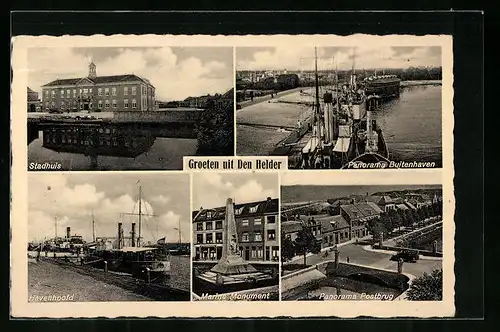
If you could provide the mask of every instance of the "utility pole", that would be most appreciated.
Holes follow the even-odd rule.
[[[55,241],[57,238],[57,217],[56,215],[54,221],[55,219]]]

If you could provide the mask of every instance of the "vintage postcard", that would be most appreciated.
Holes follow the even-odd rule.
[[[452,317],[455,313],[455,223],[453,136],[453,49],[451,36],[368,35],[315,35],[179,36],[168,35],[20,36],[12,39],[12,113],[11,315],[18,318],[135,317],[346,317]]]

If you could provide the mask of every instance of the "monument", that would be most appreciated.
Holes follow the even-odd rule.
[[[234,207],[232,199],[228,197],[226,204],[226,208],[225,221],[223,225],[223,245],[222,256],[218,263],[210,271],[224,275],[231,275],[257,272],[257,270],[240,256],[238,249],[238,243],[236,225],[234,214]]]
[[[221,293],[232,292],[246,289],[262,287],[274,285],[277,278],[267,271],[259,271],[247,261],[240,256],[238,249],[238,238],[234,210],[233,199],[227,198],[225,218],[223,225],[223,241],[222,256],[216,265],[209,270],[197,276],[198,283],[202,292],[211,293]]]

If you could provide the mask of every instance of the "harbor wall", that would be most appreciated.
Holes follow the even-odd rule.
[[[119,111],[113,112],[113,122],[138,122],[145,123],[143,122],[166,123],[195,123],[200,117],[203,111],[199,109],[189,109],[185,110],[169,110],[147,111]]]

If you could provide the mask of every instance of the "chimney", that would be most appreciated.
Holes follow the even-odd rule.
[[[273,199],[271,197],[267,197],[267,201],[271,201]]]
[[[69,239],[71,235],[71,227],[67,226],[69,227],[66,227],[66,238],[67,238]]]
[[[120,223],[122,222],[118,223],[118,241],[117,248],[120,249],[121,249],[123,239],[122,238],[123,231],[122,228],[122,223]]]
[[[135,229],[136,223],[132,223],[131,238],[131,246],[134,247],[136,246],[136,240],[135,235],[136,237]]]

